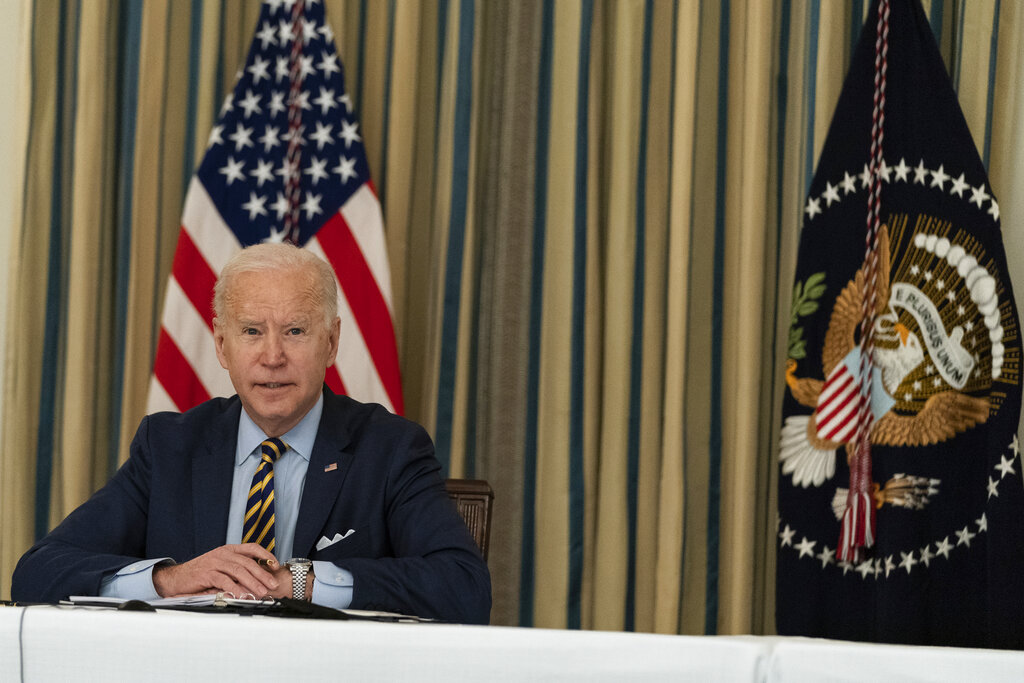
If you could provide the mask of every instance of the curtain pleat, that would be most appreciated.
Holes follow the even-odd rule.
[[[792,279],[804,198],[869,1],[529,0],[514,3],[473,0],[324,0],[384,212],[407,415],[429,429],[448,475],[488,479],[496,493],[490,562],[494,588],[494,624],[672,633],[769,633],[773,632],[776,456]],[[248,0],[25,1],[28,119],[24,143],[23,208],[10,248],[0,480],[0,595],[9,594],[9,575],[24,550],[104,482],[123,459],[142,414],[184,194],[255,31],[260,6]],[[1024,278],[1023,197],[1024,10],[1003,0],[925,0],[925,7],[1000,203],[1012,276]]]

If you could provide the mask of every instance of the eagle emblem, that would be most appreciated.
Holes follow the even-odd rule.
[[[1001,306],[999,287],[989,268],[967,249],[976,246],[969,236],[948,237],[949,223],[918,215],[913,231],[907,229],[909,216],[896,213],[879,233],[879,268],[871,410],[874,418],[870,435],[871,444],[890,446],[922,446],[939,443],[986,421],[993,407],[992,382],[1002,376],[1005,356],[1003,308],[1012,324],[1012,309]],[[837,457],[853,455],[859,385],[859,331],[865,274],[862,267],[837,295],[822,346],[820,378],[800,375],[797,359],[788,358],[785,379],[792,397],[812,412],[788,416],[782,429],[780,456],[782,471],[798,487],[821,486],[835,475]],[[874,488],[876,503],[920,508],[938,491],[938,480],[901,474]],[[845,508],[846,489],[838,489],[832,503],[838,518]],[[890,224],[898,239],[909,242],[903,250],[890,250]],[[898,265],[892,266],[893,253],[904,254]]]

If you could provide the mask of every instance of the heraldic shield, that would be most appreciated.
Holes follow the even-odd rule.
[[[1001,237],[999,206],[971,136],[919,0],[890,0],[882,159],[877,172],[881,185],[873,365],[871,370],[870,493],[875,515],[874,542],[854,561],[841,561],[837,548],[850,480],[860,379],[860,324],[865,293],[865,235],[867,220],[878,7],[876,0],[860,37],[807,198],[792,303],[781,436],[776,620],[779,633],[883,642],[990,647],[1024,647],[1024,490],[1017,428],[1020,411],[1020,328]]]

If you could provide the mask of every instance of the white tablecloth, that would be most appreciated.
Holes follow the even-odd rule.
[[[496,627],[314,620],[172,612],[147,613],[39,606],[0,608],[0,680],[18,669],[19,621],[25,681],[81,680],[214,681],[275,681],[330,677],[343,680],[534,681],[744,681],[763,680],[770,650],[768,643],[739,639]]]
[[[346,680],[487,681],[725,681],[733,682],[850,681],[1024,681],[1024,652],[876,645],[801,638],[739,636],[702,637],[518,628],[291,619],[162,611],[157,613],[37,606],[33,607],[0,607],[0,681],[82,681],[135,680],[158,681],[277,681],[333,678]]]

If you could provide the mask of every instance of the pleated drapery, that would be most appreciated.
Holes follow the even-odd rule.
[[[494,591],[492,623],[696,634],[773,632],[776,447],[794,261],[803,201],[867,4],[860,0],[521,0],[325,0],[385,215],[407,415],[429,429],[448,475],[487,478],[496,492],[490,559]],[[242,0],[26,0],[24,153],[5,162],[23,169],[22,215],[9,249],[0,484],[0,594],[7,596],[14,563],[24,550],[105,481],[122,460],[143,412],[165,285],[178,232],[184,190],[254,33],[259,6]],[[932,0],[924,4],[1000,204],[1012,276],[1023,282],[1024,144],[1018,132],[1024,119],[1024,9],[1000,0]]]

